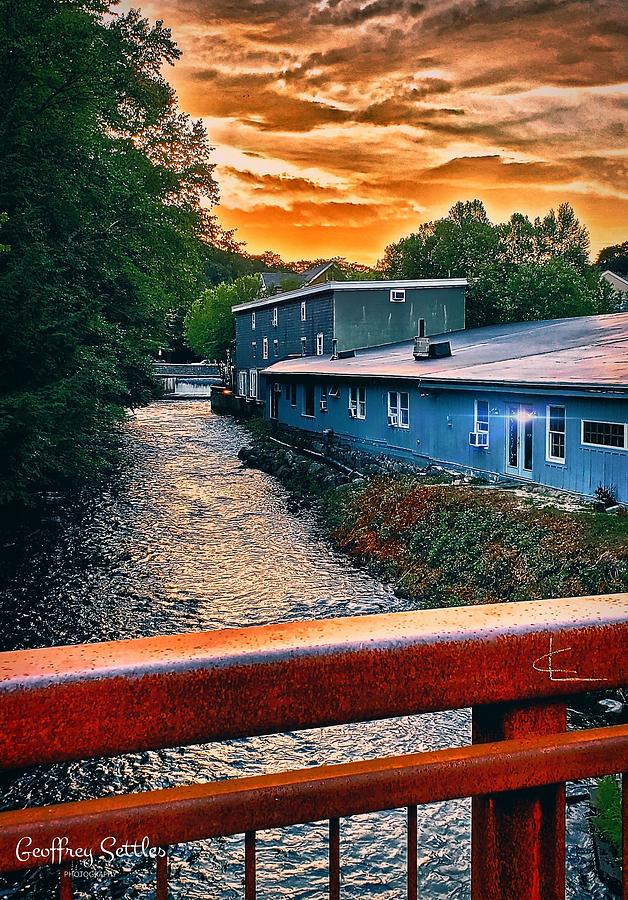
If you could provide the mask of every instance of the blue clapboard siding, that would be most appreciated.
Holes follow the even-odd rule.
[[[438,462],[484,473],[506,475],[512,474],[506,465],[507,411],[509,404],[521,404],[532,409],[533,466],[530,481],[591,496],[599,485],[612,486],[621,502],[628,502],[628,450],[586,447],[581,444],[581,423],[583,419],[621,423],[628,423],[628,401],[547,391],[534,393],[518,390],[441,389],[421,391],[415,383],[390,380],[366,383],[366,420],[351,419],[349,415],[349,382],[341,381],[339,398],[328,397],[328,412],[320,412],[321,382],[315,384],[315,418],[303,417],[305,385],[303,380],[297,382],[297,407],[293,408],[282,389],[278,407],[278,418],[281,423],[314,432],[332,429],[337,439],[350,443],[362,450],[408,459],[417,463]],[[566,458],[564,464],[547,461],[546,456],[546,416],[548,404],[565,406],[566,412]],[[387,423],[387,394],[389,390],[408,391],[410,396],[410,428],[389,427]],[[489,401],[489,449],[474,448],[469,445],[469,433],[474,427],[474,403],[476,399]],[[273,390],[270,383],[264,390]]]
[[[306,321],[301,322],[301,299],[277,304],[277,326],[272,325],[273,305],[256,309],[256,326],[254,331],[251,326],[251,311],[244,311],[236,314],[236,369],[263,368],[278,359],[284,359],[292,355],[300,355],[302,350],[301,337],[307,337],[307,355],[314,355],[316,348],[316,335],[322,332],[324,336],[324,352],[330,354],[333,328],[333,303],[331,291],[314,295],[302,298],[306,300]],[[264,336],[269,340],[269,358],[267,363],[262,359],[262,345]],[[279,356],[274,356],[273,343],[274,339],[279,341]],[[257,341],[257,350],[255,358],[252,353],[251,345],[253,341]]]

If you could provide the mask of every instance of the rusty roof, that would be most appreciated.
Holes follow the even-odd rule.
[[[355,357],[334,360],[329,356],[302,357],[280,361],[262,371],[268,376],[311,375],[328,377],[413,379],[426,384],[494,384],[540,386],[564,386],[570,388],[628,390],[628,313],[498,325],[432,336],[430,341],[445,340],[451,342],[452,356],[414,361],[411,341],[356,351]]]

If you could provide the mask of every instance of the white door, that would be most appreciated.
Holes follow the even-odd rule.
[[[533,451],[534,411],[531,406],[520,404],[508,404],[506,412],[506,472],[520,477],[531,478],[533,469]]]

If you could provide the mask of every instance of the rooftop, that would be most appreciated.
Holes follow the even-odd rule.
[[[358,351],[354,357],[332,360],[330,356],[299,357],[278,362],[263,371],[268,376],[310,375],[330,377],[411,379],[426,385],[453,384],[560,386],[590,390],[607,389],[628,393],[628,313],[498,325],[431,336],[430,341],[446,340],[451,343],[452,356],[414,361],[411,341]]]
[[[460,287],[466,287],[468,283],[465,278],[448,278],[446,279],[397,280],[369,281],[330,281],[285,292],[243,304],[232,307],[233,313],[249,310],[254,310],[261,307],[277,305],[291,300],[303,298],[319,293],[344,290],[375,290],[401,288],[430,289]]]

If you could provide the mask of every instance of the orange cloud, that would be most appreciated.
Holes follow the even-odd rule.
[[[182,107],[205,120],[216,151],[222,194],[219,218],[256,252],[271,247],[290,257],[341,255],[370,263],[380,257],[386,243],[429,219],[444,214],[454,200],[481,197],[494,217],[506,218],[515,209],[534,216],[564,200],[570,201],[591,229],[593,248],[625,238],[626,171],[626,12],[623,0],[242,0],[149,0],[143,12],[166,20],[185,54],[170,76],[178,90]]]

